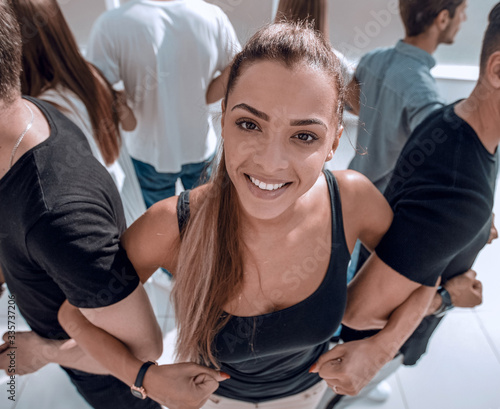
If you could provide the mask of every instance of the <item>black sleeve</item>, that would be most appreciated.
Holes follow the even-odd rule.
[[[110,210],[98,204],[77,202],[67,204],[44,214],[30,230],[27,236],[26,243],[33,261],[49,274],[64,293],[71,304],[81,308],[96,308],[111,305],[125,298],[133,292],[138,285],[139,278],[120,243],[120,233],[113,215]]]
[[[393,207],[394,213],[394,219],[392,225],[375,250],[380,259],[392,268],[411,280],[427,286],[433,286],[438,278],[457,254],[466,249],[470,242],[480,233],[491,214],[487,201],[475,192],[471,190],[436,186],[424,186],[405,194]]]

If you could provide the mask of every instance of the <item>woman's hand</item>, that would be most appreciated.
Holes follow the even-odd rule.
[[[171,365],[151,366],[146,373],[144,381],[144,386],[149,397],[161,404],[166,406],[171,409],[198,409],[203,406],[213,392],[217,390],[220,382],[230,378],[227,374],[192,363],[180,363]]]
[[[378,372],[383,366],[393,358],[392,354],[388,353],[382,346],[378,345],[372,337],[361,340],[349,342],[335,346],[334,348],[321,356],[316,364],[312,368],[311,372],[316,373],[327,382],[328,386],[337,394],[348,395],[354,396],[360,392]]]

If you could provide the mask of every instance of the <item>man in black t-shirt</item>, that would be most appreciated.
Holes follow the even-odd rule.
[[[350,284],[348,292],[349,306],[343,322],[351,328],[360,330],[380,328],[391,312],[387,306],[401,303],[420,286],[434,286],[439,278],[442,286],[430,303],[428,315],[402,348],[405,364],[414,364],[424,352],[430,337],[445,313],[451,306],[472,307],[480,303],[482,298],[481,284],[470,269],[478,253],[492,237],[492,211],[498,165],[497,149],[500,142],[500,3],[491,11],[482,49],[479,80],[470,97],[434,112],[414,131],[399,158],[393,176],[384,194],[394,211],[394,220],[389,230]],[[344,329],[342,336],[345,341],[359,339],[372,334]],[[373,289],[372,297],[359,297],[360,283]],[[370,316],[375,319],[367,321]]]
[[[5,344],[0,346],[0,367],[10,376],[34,372],[51,361],[60,364],[83,397],[95,408],[104,409],[127,408],[160,408],[159,404],[150,399],[138,399],[131,394],[130,386],[139,381],[139,369],[145,368],[143,360],[156,360],[162,352],[162,335],[146,294],[133,267],[120,243],[120,237],[125,228],[125,219],[118,192],[109,174],[92,155],[85,137],[76,126],[52,106],[32,98],[22,98],[20,90],[21,56],[22,48],[19,28],[7,0],[0,0],[0,274],[4,276],[10,292],[8,304],[21,313],[33,331],[19,334],[11,327],[4,335]],[[87,320],[121,340],[135,356],[131,366],[134,372],[119,380],[109,375],[111,369],[105,368],[88,356],[77,346],[60,348],[69,338],[58,322],[58,311],[66,299],[81,311]],[[192,364],[163,366],[165,378],[155,396],[177,395],[177,389],[189,391],[187,398],[210,395],[218,384],[207,387],[192,380],[200,373],[215,379],[217,372]],[[122,364],[110,362],[110,367]]]

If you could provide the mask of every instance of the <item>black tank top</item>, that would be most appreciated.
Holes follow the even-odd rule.
[[[340,324],[345,309],[346,299],[346,273],[350,257],[345,238],[338,185],[334,176],[328,171],[324,171],[330,194],[332,217],[332,232],[331,249],[322,249],[318,244],[318,251],[330,251],[330,259],[328,269],[322,282],[315,292],[304,300],[288,308],[262,315],[251,317],[231,316],[227,324],[216,336],[214,342],[215,355],[221,364],[221,370],[229,374],[232,378],[221,383],[216,395],[248,402],[256,403],[285,397],[299,393],[311,387],[321,380],[317,374],[311,374],[307,371],[328,348],[329,341]],[[177,209],[180,232],[183,231],[189,217],[189,191],[180,194]],[[303,268],[314,268],[314,256],[309,260],[304,260]]]

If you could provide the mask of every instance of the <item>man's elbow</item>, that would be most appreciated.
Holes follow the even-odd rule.
[[[348,308],[346,311],[342,320],[342,324],[352,329],[360,331],[382,329],[386,324],[388,320],[388,317],[376,317],[373,313],[373,311],[366,311],[365,309],[355,308]]]

